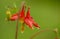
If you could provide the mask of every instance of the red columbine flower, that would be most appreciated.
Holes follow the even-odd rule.
[[[11,21],[14,21],[18,19],[18,17],[21,22],[22,23],[25,17],[25,6],[23,4],[22,10],[17,13],[12,15],[10,18]]]
[[[25,6],[23,4],[22,10],[18,12],[18,15],[17,13],[12,15],[10,19],[11,21],[15,21],[15,20],[19,19],[19,20],[21,24],[21,31],[23,34],[24,30],[24,25],[25,13]]]
[[[21,25],[21,32],[25,31],[24,30],[24,24],[25,12],[25,6],[23,4],[21,11],[19,11],[19,12],[12,15],[11,16],[10,10],[8,10],[6,11],[7,17],[6,21],[7,20],[10,21],[14,21],[18,19],[20,21]]]
[[[33,25],[38,28],[40,28],[40,27],[34,20],[30,15],[30,8],[28,8],[28,10],[24,21],[25,21],[26,24],[32,29],[33,29],[33,26],[31,25]]]
[[[36,28],[40,28],[40,27],[34,20],[31,16],[30,13],[30,9],[29,7],[26,15],[25,17],[25,6],[23,5],[22,9],[19,13],[18,15],[17,13],[12,15],[10,18],[11,21],[14,21],[18,19],[18,17],[22,25],[22,29],[21,32],[25,31],[24,30],[24,24],[27,24],[32,30],[33,28],[33,24]]]

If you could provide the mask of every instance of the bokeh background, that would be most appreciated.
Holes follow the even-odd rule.
[[[19,22],[19,27],[18,31],[19,29],[18,34],[18,39],[30,39],[30,38],[33,34],[42,30],[48,29],[52,30],[56,28],[58,28],[59,32],[58,30],[58,38],[60,35],[60,1],[58,0],[0,0],[0,39],[14,39],[15,37],[16,21],[12,22],[5,21],[6,16],[5,12],[6,14],[5,10],[6,12],[6,7],[9,6],[10,6],[14,7],[13,3],[15,3],[17,6],[17,12],[20,8],[21,4],[22,1],[26,1],[26,3],[27,9],[29,5],[31,7],[30,11],[31,9],[31,15],[40,26],[41,28],[39,30],[34,27],[34,30],[32,30],[28,27],[27,26],[26,24],[25,26],[25,30],[23,34],[21,32],[21,27]],[[57,35],[53,32],[51,31],[48,31],[41,33],[32,39],[54,39],[56,36]],[[12,11],[12,14],[16,12],[14,11]]]

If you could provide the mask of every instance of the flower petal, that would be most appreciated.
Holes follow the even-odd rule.
[[[33,25],[39,29],[41,27],[35,22],[33,22]]]
[[[10,19],[12,21],[14,21],[18,19],[18,15],[17,14],[13,14]]]
[[[20,13],[20,18],[24,18],[25,16],[25,7],[24,4]]]
[[[32,24],[33,26],[32,22],[32,20],[31,22],[28,18],[24,18],[26,19],[24,20],[27,25],[32,29],[33,29]]]
[[[26,18],[28,18],[30,20],[35,27],[40,28],[39,26],[30,15],[30,9],[29,7],[27,13]]]
[[[29,7],[26,15],[26,17],[28,17],[29,19],[30,15],[30,9]]]
[[[39,29],[40,27],[34,20],[32,17],[29,17],[29,19],[33,24],[33,25]]]

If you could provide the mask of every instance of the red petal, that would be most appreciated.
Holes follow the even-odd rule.
[[[32,21],[33,25],[38,28],[40,28],[40,26],[36,23],[32,17],[30,17],[29,20]]]
[[[26,17],[28,17],[29,19],[30,15],[30,9],[29,7],[26,15]]]
[[[32,29],[33,29],[32,25],[33,25],[31,21],[27,18],[24,19],[26,20],[24,20],[27,25]]]
[[[40,26],[35,22],[33,22],[33,24],[35,27],[40,28]]]
[[[24,4],[20,13],[20,18],[24,18],[25,16],[25,7]]]
[[[39,26],[33,19],[30,15],[30,9],[29,7],[27,13],[26,17],[29,21],[30,20],[35,27],[40,28]]]
[[[13,14],[10,19],[12,21],[14,21],[18,19],[18,15],[17,14]]]

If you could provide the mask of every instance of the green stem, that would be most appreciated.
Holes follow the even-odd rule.
[[[55,39],[59,39],[58,36],[58,32],[57,32],[50,30],[44,30],[40,31],[31,36],[30,39],[32,39],[41,33],[47,31],[51,31],[55,33],[56,35]]]
[[[15,39],[18,39],[18,28],[19,16],[19,12],[18,14],[17,12],[18,16],[16,27],[16,30]]]
[[[16,30],[15,39],[18,39],[18,19],[17,21]]]
[[[38,35],[43,32],[48,31],[49,30],[43,30],[41,31],[40,31],[31,36],[30,39],[32,39]]]

